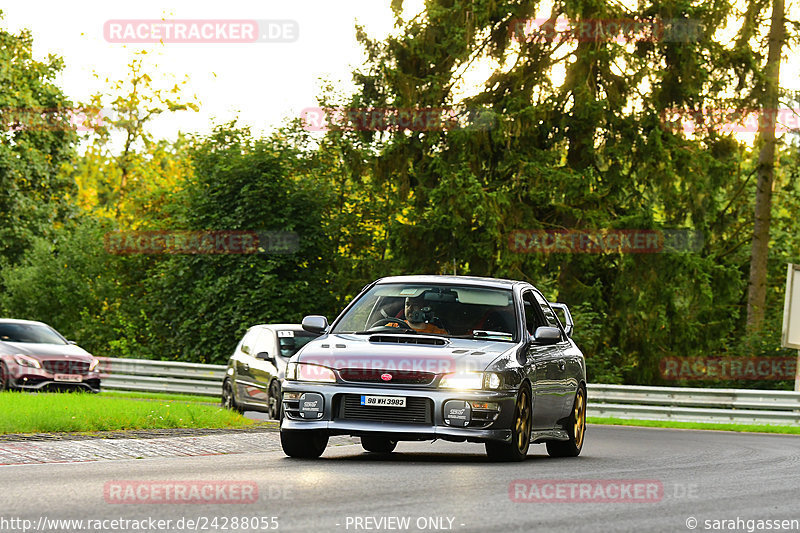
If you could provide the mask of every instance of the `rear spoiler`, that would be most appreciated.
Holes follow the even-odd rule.
[[[574,329],[574,323],[570,312],[566,304],[562,303],[551,303],[551,307],[555,310],[559,310],[563,311],[565,318],[564,330],[568,337],[572,336]]]

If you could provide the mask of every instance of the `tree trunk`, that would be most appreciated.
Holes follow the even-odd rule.
[[[767,264],[771,215],[771,204],[775,162],[776,140],[775,132],[779,98],[779,79],[782,47],[785,39],[785,11],[784,0],[773,0],[767,59],[765,87],[761,97],[761,115],[759,123],[759,131],[762,143],[759,155],[757,172],[758,178],[755,202],[755,211],[753,237],[751,250],[747,305],[747,332],[759,331],[763,323],[766,294]]]

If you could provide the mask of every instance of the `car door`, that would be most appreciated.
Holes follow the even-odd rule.
[[[269,386],[273,378],[278,375],[278,370],[275,364],[278,350],[276,333],[272,328],[262,328],[259,335],[256,339],[252,348],[251,352],[253,360],[250,366],[250,372],[252,380],[251,395],[251,399],[260,406],[266,408],[268,405],[268,394]],[[262,359],[257,356],[261,353],[267,353],[272,359]]]
[[[560,407],[556,416],[556,420],[568,416],[571,411],[574,397],[579,383],[572,377],[575,373],[572,365],[578,352],[569,339],[555,313],[545,298],[537,291],[532,291],[547,325],[562,330],[562,340],[554,346],[559,349],[560,355],[553,376],[559,382],[554,393],[560,398],[560,402],[556,402]]]
[[[244,404],[250,404],[254,403],[253,397],[254,387],[254,378],[251,371],[251,368],[255,360],[254,356],[256,352],[252,351],[257,347],[257,341],[262,331],[257,327],[253,327],[248,330],[241,342],[235,360],[235,381],[237,402]]]
[[[562,349],[559,345],[541,345],[531,342],[528,347],[527,355],[529,363],[534,368],[533,391],[533,429],[553,429],[562,412],[564,364]],[[537,327],[548,325],[544,317],[540,306],[532,290],[525,290],[522,295],[523,309],[525,320],[525,327],[532,339]]]

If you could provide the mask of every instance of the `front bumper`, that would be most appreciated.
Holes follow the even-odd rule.
[[[32,391],[63,390],[67,391],[80,390],[96,393],[100,393],[100,385],[101,383],[100,374],[96,372],[91,372],[81,375],[81,381],[61,381],[57,380],[55,375],[43,369],[25,368],[19,367],[16,369],[11,369],[9,386],[15,389]]]
[[[352,435],[381,434],[390,436],[394,440],[441,440],[478,442],[495,441],[510,441],[516,397],[516,390],[494,391],[468,391],[448,389],[334,383],[324,384],[295,381],[284,381],[282,390],[284,413],[281,428],[285,430],[315,430],[324,432],[329,435]],[[423,415],[415,421],[403,420],[400,407],[369,408],[369,420],[359,418],[362,414],[354,401],[362,395],[406,397],[408,405],[425,406]],[[458,402],[484,402],[496,405],[497,409],[479,410],[474,408],[472,422],[466,427],[455,427],[446,421],[445,404],[451,400]],[[293,393],[308,393],[321,395],[323,402],[321,417],[313,420],[300,418],[298,400],[285,398]]]

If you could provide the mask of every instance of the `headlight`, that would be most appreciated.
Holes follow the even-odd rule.
[[[94,357],[91,363],[90,362],[89,370],[90,372],[95,370],[97,367],[100,361],[99,359],[95,358]]]
[[[445,388],[475,390],[483,388],[484,374],[477,372],[471,372],[469,373],[460,373],[448,374],[443,377],[440,383],[440,387]]]
[[[285,379],[292,380],[318,382],[335,382],[336,378],[334,373],[331,369],[319,365],[303,363],[290,363],[287,366]]]
[[[440,387],[467,390],[474,390],[487,389],[496,390],[501,388],[502,384],[502,380],[499,374],[492,372],[466,372],[464,373],[458,373],[448,374],[443,377],[440,383]]]
[[[39,361],[31,357],[21,354],[12,356],[18,365],[33,368],[42,368]]]

